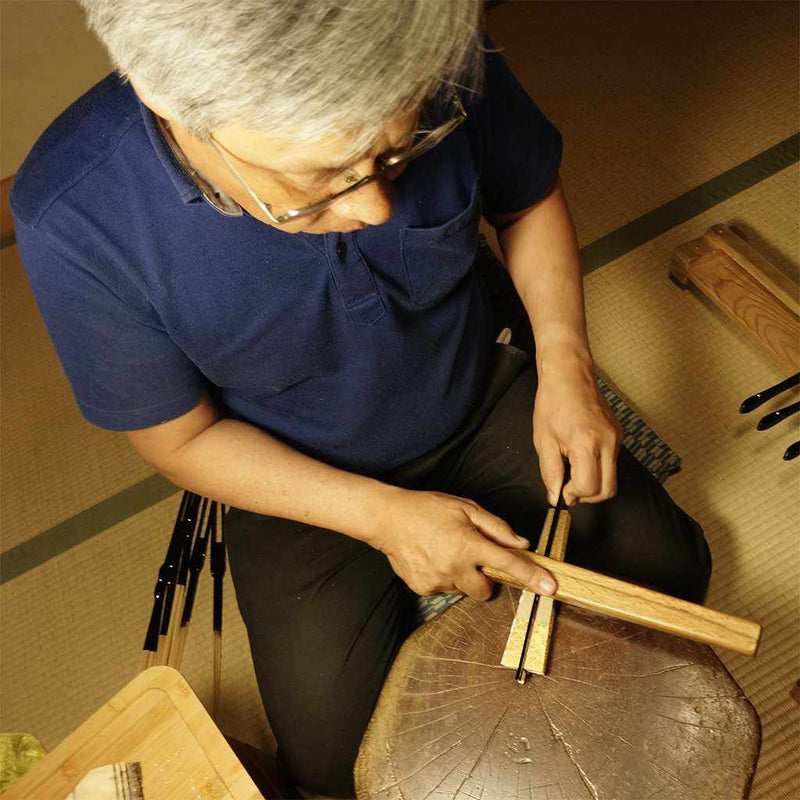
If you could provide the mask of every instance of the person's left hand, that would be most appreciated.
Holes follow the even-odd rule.
[[[539,380],[533,414],[533,443],[539,458],[541,475],[551,504],[556,504],[564,475],[564,457],[569,460],[571,471],[570,479],[563,490],[565,503],[570,506],[576,503],[595,503],[614,497],[617,488],[616,461],[622,437],[620,425],[600,392],[595,379],[591,359],[568,349],[562,349],[538,359]]]

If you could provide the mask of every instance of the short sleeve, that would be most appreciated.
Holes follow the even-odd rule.
[[[481,156],[481,189],[484,212],[503,214],[514,213],[530,206],[546,196],[558,176],[562,152],[562,137],[557,129],[542,112],[521,85],[499,52],[486,52],[484,91],[474,110],[477,121]],[[488,38],[483,42],[490,51],[496,49]]]
[[[201,373],[154,319],[127,303],[94,275],[89,265],[76,263],[44,231],[30,227],[15,216],[15,230],[18,246],[39,308],[82,414],[89,422],[110,430],[131,430],[154,426],[187,413],[200,401],[205,383]]]

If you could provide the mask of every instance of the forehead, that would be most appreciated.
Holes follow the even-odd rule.
[[[256,166],[279,171],[288,171],[302,169],[326,169],[338,164],[345,165],[371,148],[354,149],[355,136],[351,133],[335,133],[313,142],[299,142],[289,135],[274,135],[267,132],[232,125],[219,128],[212,133],[216,141],[241,160]],[[407,134],[413,122],[413,113],[403,113],[394,118],[386,127],[373,146],[382,149],[397,142]]]

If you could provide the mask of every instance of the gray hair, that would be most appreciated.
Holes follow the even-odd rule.
[[[480,0],[78,0],[87,12],[88,23],[105,45],[119,72],[134,80],[145,96],[194,134],[207,141],[211,131],[224,125],[236,125],[294,137],[295,141],[312,142],[332,133],[353,133],[353,148],[369,146],[383,131],[388,121],[401,111],[417,106],[445,83],[477,91],[481,83]]]

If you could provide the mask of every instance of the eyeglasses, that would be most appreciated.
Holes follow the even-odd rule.
[[[278,216],[273,213],[269,204],[262,201],[250,187],[231,160],[227,151],[212,136],[210,141],[212,145],[266,217],[275,225],[282,225],[300,218],[318,214],[342,199],[370,183],[385,178],[390,170],[404,165],[424,154],[435,146],[467,119],[467,114],[459,97],[455,92],[449,101],[454,111],[454,116],[443,124],[426,133],[410,147],[389,157],[378,156],[376,160],[377,168],[373,174],[357,179],[349,176],[345,179],[355,181],[345,189],[330,195],[321,201],[305,207],[289,210]]]

